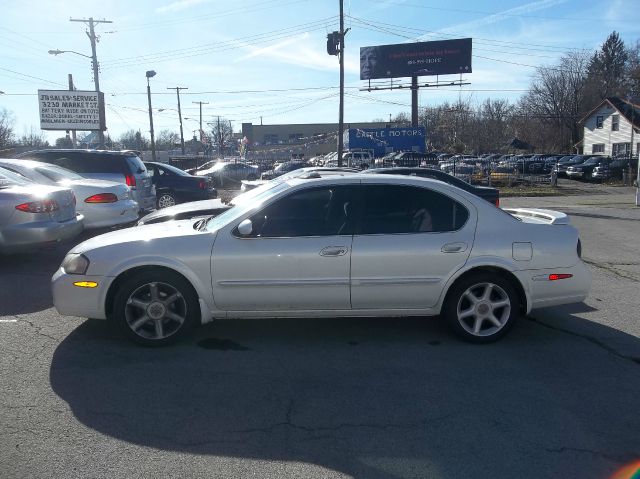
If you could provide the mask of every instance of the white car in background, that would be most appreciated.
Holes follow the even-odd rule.
[[[564,213],[534,209],[503,210],[472,194],[443,182],[411,176],[353,174],[292,178],[253,194],[252,199],[207,220],[184,220],[137,227],[98,236],[73,247],[52,279],[54,305],[60,314],[113,320],[129,338],[146,345],[162,345],[175,341],[195,325],[219,318],[391,316],[442,316],[459,336],[471,342],[491,342],[506,334],[518,316],[537,308],[584,301],[590,289],[590,271],[581,259],[578,233]]]
[[[73,191],[68,188],[53,186],[39,185],[0,167],[0,254],[8,254],[33,250],[45,245],[73,238],[83,231],[83,216],[76,214],[74,196]]]
[[[9,159],[0,159],[0,166],[32,181],[39,184],[60,186],[72,189],[76,198],[76,211],[84,216],[84,229],[110,227],[137,221],[139,207],[137,202],[132,199],[130,188],[124,184],[106,180],[92,179],[83,177],[72,171],[59,166],[31,160]]]

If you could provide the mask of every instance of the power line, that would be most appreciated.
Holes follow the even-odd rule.
[[[282,0],[267,0],[254,5],[250,7],[242,7],[225,11],[220,11],[213,13],[190,17],[185,17],[181,19],[173,19],[157,22],[140,23],[129,27],[119,28],[118,31],[134,31],[165,26],[171,26],[186,23],[205,21],[242,13],[248,11],[252,13],[268,9],[272,11],[274,7],[271,4],[280,2]],[[282,6],[287,6],[298,3],[301,3],[307,0],[292,0],[282,4]],[[263,5],[257,8],[256,5]]]
[[[323,19],[282,29],[267,32],[248,36],[221,42],[213,42],[179,49],[175,49],[142,55],[112,59],[104,61],[103,64],[106,69],[126,66],[130,64],[136,64],[142,61],[156,62],[161,61],[169,61],[178,58],[187,58],[217,51],[222,51],[239,48],[243,46],[262,45],[267,41],[286,38],[296,33],[301,33],[326,28],[327,24],[336,18],[334,16]]]
[[[29,78],[41,81],[55,85],[65,87],[67,87],[67,85],[57,82],[55,82],[38,77],[26,74],[12,70],[0,67],[0,70],[6,71],[15,74]]]
[[[398,3],[391,2],[391,4],[404,7],[420,8],[425,9],[443,11],[478,14],[479,15],[484,15],[508,17],[533,18],[551,20],[583,21],[597,22],[601,22],[601,19],[597,18],[586,18],[564,17],[559,17],[539,16],[535,15],[494,12],[450,8],[436,7],[402,2]],[[376,0],[379,2],[389,3],[389,0]]]
[[[474,43],[491,42],[488,44],[499,44],[492,46],[507,45],[515,45],[524,50],[555,51],[563,52],[570,51],[591,51],[590,49],[546,44],[528,43],[508,41],[479,37],[473,37]],[[417,28],[360,18],[352,17],[354,21],[368,25],[377,28],[387,27],[396,30],[383,30],[389,33],[395,35],[397,30],[408,32],[413,32],[414,34],[434,36],[440,38],[458,38],[460,35],[449,34],[441,32],[426,30]],[[404,37],[415,41],[416,37]],[[532,47],[540,47],[543,50],[531,48]]]

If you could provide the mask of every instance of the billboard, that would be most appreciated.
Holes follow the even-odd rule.
[[[461,39],[362,47],[360,49],[360,80],[451,74],[471,73],[472,38]]]
[[[99,103],[104,104],[104,96],[102,92],[86,91],[52,90],[38,90],[40,121],[40,128],[44,130],[105,130],[105,118]]]
[[[374,152],[374,156],[378,157],[392,151],[412,151],[425,152],[425,127],[374,128],[350,128],[344,135],[344,141],[345,149],[352,150],[370,150]]]

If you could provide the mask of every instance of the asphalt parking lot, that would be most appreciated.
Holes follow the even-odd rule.
[[[584,304],[540,310],[521,320],[502,342],[479,346],[458,342],[437,319],[220,320],[199,329],[193,337],[174,347],[156,350],[138,347],[125,340],[105,322],[60,316],[52,307],[49,280],[71,244],[0,260],[0,476],[10,478],[160,477],[351,478],[568,478],[607,478],[624,465],[640,460],[640,300],[640,208],[634,206],[632,188],[603,188],[596,192],[566,197],[504,198],[501,205],[546,207],[566,211],[582,236],[583,258],[591,265],[593,276],[592,294]]]

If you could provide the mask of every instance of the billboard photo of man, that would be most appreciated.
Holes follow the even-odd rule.
[[[377,78],[378,69],[381,62],[379,47],[362,47],[360,50],[360,66],[361,64],[360,79],[363,80]]]
[[[471,62],[472,58],[472,38],[458,39],[387,45],[366,46],[360,48],[360,79],[365,80],[440,75],[457,74],[466,74],[472,72]]]

